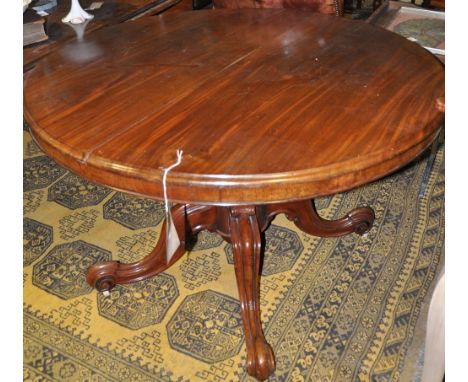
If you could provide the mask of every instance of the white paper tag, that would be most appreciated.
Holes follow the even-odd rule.
[[[166,262],[169,263],[177,250],[180,246],[180,240],[171,215],[169,211],[166,217]]]
[[[90,10],[99,9],[103,4],[103,2],[94,2],[87,8],[86,9],[86,10]]]
[[[44,16],[43,17],[50,15],[45,11],[40,10],[40,11],[35,12],[40,16]]]

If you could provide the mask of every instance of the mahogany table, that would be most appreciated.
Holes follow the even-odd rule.
[[[247,371],[259,379],[266,379],[275,369],[273,353],[262,332],[259,310],[260,257],[262,252],[262,235],[276,214],[283,213],[306,233],[324,237],[366,232],[373,223],[375,213],[368,207],[357,208],[337,221],[326,221],[318,216],[313,203],[314,197],[346,190],[385,176],[410,161],[427,148],[437,134],[443,118],[444,68],[430,53],[397,35],[362,22],[298,11],[277,10],[220,10],[180,13],[145,18],[93,32],[80,42],[65,43],[40,61],[24,77],[24,112],[35,139],[42,149],[59,163],[84,178],[130,193],[162,200],[162,171],[175,161],[177,148],[184,151],[182,163],[169,173],[167,184],[174,222],[181,244],[173,257],[167,260],[165,250],[165,223],[159,242],[151,254],[134,264],[122,264],[114,261],[91,266],[86,280],[100,291],[108,290],[117,284],[141,280],[164,271],[183,255],[189,237],[204,229],[218,233],[232,245],[247,348]]]

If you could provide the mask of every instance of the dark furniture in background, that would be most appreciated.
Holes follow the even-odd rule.
[[[205,8],[209,6],[212,6],[212,0],[192,0],[192,8],[195,10],[199,10]]]
[[[84,26],[79,24],[74,27],[77,29],[84,27],[85,33],[88,34],[103,27],[120,23],[135,19],[145,15],[158,14],[180,2],[182,0],[126,0],[124,1],[113,0],[109,1],[104,1],[103,5],[98,9],[87,11],[95,17]],[[48,41],[23,48],[23,63],[24,71],[29,70],[35,62],[55,50],[59,42],[69,41],[77,38],[77,33],[72,26],[62,23],[61,19],[66,16],[70,9],[70,0],[57,0],[57,6],[49,11],[49,15],[45,17],[45,29],[48,36]],[[84,9],[90,6],[93,0],[80,0],[80,3]],[[26,12],[31,13],[36,13],[30,8],[35,5],[33,2]]]
[[[445,9],[445,0],[424,0],[422,4],[423,7],[441,9]]]

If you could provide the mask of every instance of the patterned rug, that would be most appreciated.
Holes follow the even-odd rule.
[[[24,381],[254,381],[245,372],[245,351],[240,309],[233,268],[232,249],[218,235],[202,232],[193,250],[167,271],[148,280],[114,288],[108,298],[92,289],[85,283],[85,271],[95,262],[111,259],[132,262],[145,256],[156,244],[164,213],[160,202],[127,195],[88,182],[64,170],[42,153],[24,129]],[[421,355],[410,351],[417,338],[417,321],[436,275],[437,266],[443,259],[444,231],[444,147],[439,150],[423,199],[418,196],[427,158],[412,164],[394,175],[352,191],[317,200],[318,213],[328,219],[341,217],[356,206],[370,205],[376,213],[376,222],[367,236],[350,235],[335,239],[322,239],[302,233],[282,215],[277,217],[266,233],[267,244],[261,280],[261,306],[265,335],[275,352],[277,369],[270,381],[407,381],[401,376]]]

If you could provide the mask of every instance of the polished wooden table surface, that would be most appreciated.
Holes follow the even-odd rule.
[[[175,225],[182,242],[175,255],[167,260],[163,239],[149,256],[134,264],[106,263],[93,266],[88,273],[88,283],[106,291],[116,284],[140,280],[163,271],[183,255],[188,236],[205,229],[217,232],[232,244],[247,345],[247,369],[251,375],[263,380],[274,371],[274,356],[262,333],[258,304],[259,267],[262,248],[261,235],[277,213],[284,213],[307,233],[324,237],[366,232],[374,220],[373,212],[369,207],[358,208],[338,221],[324,221],[317,215],[311,199],[318,196],[346,190],[384,176],[412,160],[432,142],[443,120],[444,88],[444,68],[429,52],[397,35],[362,22],[292,10],[213,10],[148,17],[94,32],[81,41],[67,43],[41,60],[24,77],[24,112],[39,145],[58,162],[83,177],[125,191],[161,200],[163,170],[175,161],[177,148],[184,151],[182,163],[171,171],[167,181],[169,198],[177,203],[172,210]]]

